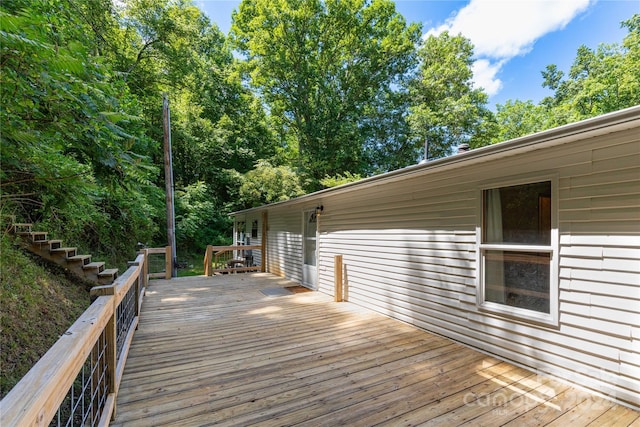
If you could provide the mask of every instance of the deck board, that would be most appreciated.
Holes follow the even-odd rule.
[[[598,425],[625,426],[640,422],[640,413],[448,340],[348,303],[336,303],[328,296],[315,292],[270,297],[260,293],[261,289],[295,285],[283,279],[263,273],[152,281],[148,288],[138,328],[131,347],[117,401],[117,415],[112,425],[160,426],[249,425],[278,426],[285,425],[322,426],[341,425],[367,426],[432,425]]]

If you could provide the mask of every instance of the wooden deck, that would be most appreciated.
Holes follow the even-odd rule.
[[[469,425],[640,426],[640,413],[447,340],[347,303],[336,303],[328,296],[315,292],[292,293],[285,296],[266,296],[261,290],[295,285],[271,274],[257,273],[152,281],[147,291],[140,323],[131,348],[117,402],[117,416],[112,425],[158,426],[173,425],[283,426],[288,425],[322,426],[427,425]]]

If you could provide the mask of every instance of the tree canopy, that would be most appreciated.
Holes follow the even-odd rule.
[[[451,148],[462,143],[469,143],[472,148],[487,144],[487,133],[492,122],[492,116],[487,107],[488,97],[482,88],[473,88],[473,46],[469,40],[460,35],[452,36],[447,31],[437,36],[429,36],[419,50],[420,60],[419,75],[412,81],[411,90],[412,107],[409,119],[413,133],[428,144],[430,157],[442,157],[451,153]]]
[[[498,132],[492,139],[493,143],[503,141],[505,137],[515,137],[580,120],[640,104],[640,14],[635,14],[628,20],[621,23],[621,27],[627,28],[628,32],[621,43],[601,44],[595,50],[583,45],[578,48],[574,62],[566,74],[554,64],[550,64],[541,73],[543,80],[542,86],[553,91],[553,95],[544,99],[537,105],[530,101],[509,101],[504,105],[497,105],[498,125]],[[519,131],[513,124],[520,123]]]
[[[565,71],[552,64],[542,71],[542,84],[554,93],[537,104],[529,100],[510,100],[490,111],[486,92],[472,84],[473,45],[460,35],[445,33],[422,40],[420,25],[406,22],[390,0],[244,0],[234,14],[230,35],[225,35],[189,0],[6,0],[0,3],[0,151],[0,211],[28,221],[42,222],[62,238],[85,243],[90,250],[113,258],[130,259],[137,243],[162,244],[166,243],[162,138],[162,95],[169,94],[171,108],[178,250],[198,253],[208,244],[228,243],[232,232],[228,212],[274,202],[416,163],[421,157],[423,142],[429,141],[430,157],[446,156],[461,142],[479,147],[640,103],[640,14],[622,23],[629,32],[621,43],[580,48],[570,69]]]
[[[311,189],[315,188],[321,178],[346,172],[363,173],[370,172],[372,163],[367,151],[368,144],[373,144],[380,127],[391,125],[388,121],[373,119],[379,115],[391,114],[392,110],[380,109],[382,103],[393,103],[393,85],[400,85],[415,63],[415,46],[419,37],[419,28],[416,24],[408,25],[390,0],[329,0],[323,1],[279,0],[245,0],[233,16],[232,37],[236,47],[247,57],[244,66],[248,78],[274,114],[279,116],[279,124],[289,136],[285,141],[289,150],[293,152],[301,172],[311,178]]]

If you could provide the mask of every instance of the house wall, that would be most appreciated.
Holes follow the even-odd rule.
[[[285,207],[270,209],[268,213],[267,256],[267,271],[274,274],[282,276],[294,281],[302,283],[302,209],[296,206],[290,207]]]
[[[640,372],[640,140],[636,129],[522,154],[518,154],[396,181],[324,198],[319,250],[319,290],[331,294],[333,290],[333,255],[344,255],[344,278],[349,301],[467,344],[600,391],[615,398],[640,407]],[[559,324],[557,328],[492,314],[478,309],[476,302],[477,268],[476,227],[480,226],[480,183],[510,176],[515,180],[528,176],[558,176],[559,198]]]
[[[467,162],[450,163],[339,192],[324,193],[306,202],[323,204],[324,208],[319,220],[318,261],[319,291],[333,294],[334,255],[343,255],[345,296],[348,301],[488,352],[600,392],[633,406],[640,407],[640,218],[640,134],[636,128],[561,144],[513,150]],[[516,180],[540,176],[555,179],[557,190],[559,319],[557,325],[544,325],[480,310],[476,302],[477,274],[477,231],[480,226],[480,196],[483,183],[506,178]],[[302,248],[301,205],[293,203],[269,207],[268,271],[301,282]]]

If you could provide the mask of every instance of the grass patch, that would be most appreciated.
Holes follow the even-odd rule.
[[[3,235],[1,240],[0,269],[0,397],[4,397],[13,387],[86,309],[89,305],[89,291],[85,284],[75,281],[62,269],[47,263],[40,258],[27,253],[16,246],[11,236]]]
[[[184,268],[178,268],[177,272],[179,277],[183,277],[204,275],[204,253],[200,254],[188,254],[184,256],[180,256],[178,260],[184,264]]]

